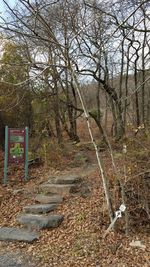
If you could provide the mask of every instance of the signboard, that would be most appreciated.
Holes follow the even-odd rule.
[[[8,182],[8,176],[7,178],[8,169],[8,164],[11,163],[17,164],[24,163],[25,169],[25,181],[29,180],[28,179],[28,127],[27,127],[23,129],[12,129],[7,127],[9,126],[6,126],[5,129],[5,151],[4,170],[4,184],[5,186]]]
[[[25,162],[25,151],[26,147],[25,142],[26,142],[25,137],[25,129],[8,129],[8,162]]]

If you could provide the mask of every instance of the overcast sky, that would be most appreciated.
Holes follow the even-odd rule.
[[[7,8],[3,1],[4,0],[0,0],[0,15],[4,14]],[[12,8],[14,6],[17,1],[18,0],[6,0],[6,1]]]

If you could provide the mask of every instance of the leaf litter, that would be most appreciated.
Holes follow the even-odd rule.
[[[85,175],[84,181],[90,184],[91,193],[88,197],[84,198],[78,194],[64,199],[64,202],[57,208],[57,214],[64,214],[64,220],[60,227],[53,230],[44,230],[40,231],[41,236],[39,240],[33,244],[19,243],[14,242],[10,243],[0,242],[0,249],[1,253],[21,251],[22,255],[27,255],[37,267],[52,267],[56,266],[63,267],[110,267],[146,267],[150,266],[149,236],[145,230],[141,226],[140,230],[135,228],[127,238],[125,235],[123,219],[120,219],[118,232],[110,232],[108,236],[104,239],[102,237],[109,224],[102,186],[101,180],[99,176],[99,171],[95,168]],[[34,197],[38,192],[38,186],[43,182],[47,180],[50,175],[61,174],[61,171],[49,168],[48,170],[41,167],[30,171],[31,180],[25,184],[19,180],[20,175],[23,175],[23,170],[21,169],[15,174],[18,180],[12,179],[9,187],[4,187],[0,186],[1,203],[0,216],[0,226],[19,226],[16,222],[16,217],[22,210],[22,208],[28,204],[33,204]],[[145,247],[144,251],[138,248],[133,248],[129,245],[134,240],[141,240]],[[107,155],[104,155],[106,167],[110,170],[110,174],[113,180],[113,175]],[[79,173],[82,171],[79,167],[71,171]],[[15,195],[14,190],[20,190]],[[10,176],[14,175],[13,170]]]

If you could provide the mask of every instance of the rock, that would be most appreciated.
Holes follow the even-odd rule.
[[[146,246],[141,243],[142,242],[138,240],[134,241],[134,239],[129,245],[136,248],[140,248],[144,250],[145,250]]]
[[[30,243],[38,239],[39,239],[39,234],[35,232],[32,232],[25,230],[15,228],[11,227],[13,228],[7,227],[4,227],[0,228],[0,240],[3,241],[20,241]]]
[[[35,201],[36,201],[43,204],[52,204],[54,203],[59,204],[63,202],[63,197],[59,195],[54,194],[50,195],[47,195],[39,194],[35,197]]]
[[[17,219],[19,223],[27,226],[32,228],[41,229],[51,228],[55,228],[59,226],[63,220],[63,216],[61,215],[50,215],[46,216],[42,215],[28,214],[22,214],[18,216]]]
[[[77,176],[79,175],[71,174],[65,175],[67,174],[59,176],[53,177],[51,177],[48,181],[48,183],[57,184],[72,184],[81,182],[81,177]]]
[[[13,190],[13,195],[22,194],[24,193],[24,189],[17,189]]]
[[[5,253],[3,252],[0,253],[0,267],[35,267],[35,263],[34,265],[31,261],[31,257],[29,255],[25,255],[23,252],[19,252],[21,251],[15,249],[15,252],[12,252],[12,251],[10,248],[8,252],[8,249]]]
[[[69,196],[70,193],[74,193],[78,190],[78,186],[75,184],[55,184],[45,183],[47,184],[42,184],[40,187],[42,191],[46,193],[50,193],[57,194],[63,196]]]
[[[83,183],[80,189],[80,193],[81,197],[86,198],[91,196],[91,190],[89,186],[85,183]]]
[[[24,212],[37,214],[42,213],[47,213],[55,209],[57,206],[56,204],[33,204],[35,205],[30,205],[23,208],[23,210]]]

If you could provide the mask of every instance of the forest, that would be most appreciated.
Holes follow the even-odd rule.
[[[98,267],[149,266],[149,249],[150,189],[150,43],[150,0],[19,0],[11,1],[0,0],[0,150],[0,171],[1,175],[0,196],[1,213],[0,226],[16,226],[15,217],[26,204],[30,204],[36,193],[41,183],[46,181],[48,177],[77,173],[81,173],[82,179],[75,193],[70,196],[64,194],[64,204],[57,211],[64,214],[64,221],[58,230],[45,231],[44,236],[33,245],[17,243],[10,243],[8,254],[14,249],[34,257],[33,264],[39,267],[45,266],[78,267]],[[29,128],[29,181],[24,184],[20,178],[23,174],[23,167],[12,165],[9,170],[10,182],[7,187],[3,187],[3,170],[5,149],[5,126],[12,128]],[[5,250],[4,241],[0,242],[0,250]],[[30,262],[20,267],[31,267]]]

